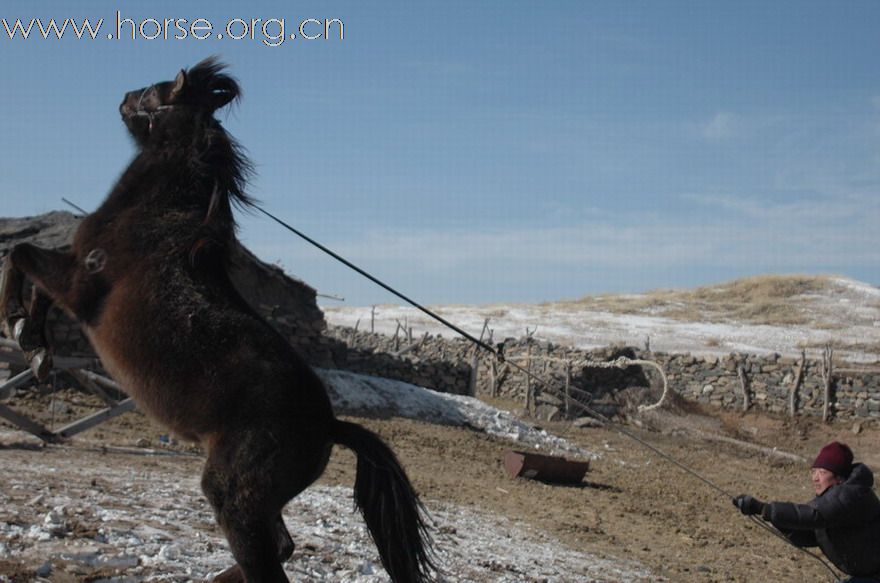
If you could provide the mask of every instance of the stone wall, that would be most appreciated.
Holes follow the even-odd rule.
[[[734,354],[700,357],[690,355],[649,352],[630,347],[610,347],[589,351],[523,339],[508,339],[503,342],[506,359],[550,381],[549,388],[528,380],[527,375],[511,366],[492,366],[495,358],[484,351],[479,352],[475,390],[477,395],[488,395],[494,391],[498,395],[518,399],[526,406],[525,392],[530,391],[529,409],[546,419],[565,414],[564,396],[567,376],[571,398],[578,398],[577,390],[588,392],[590,406],[604,413],[614,413],[621,403],[621,395],[650,403],[659,398],[663,387],[660,375],[651,367],[606,368],[600,364],[623,357],[656,361],[665,371],[670,389],[685,400],[723,409],[742,410],[743,396],[739,371],[741,367],[747,383],[750,408],[777,414],[788,414],[789,398],[800,359],[775,355]],[[328,333],[352,350],[389,360],[384,364],[364,364],[362,372],[406,380],[450,392],[468,392],[464,371],[472,370],[474,346],[463,340],[435,336],[413,341],[329,326]],[[839,418],[880,418],[880,371],[835,361],[829,412]],[[824,380],[821,374],[821,363],[814,359],[807,359],[802,382],[795,401],[797,414],[821,416],[824,403]],[[448,367],[460,367],[455,388],[431,379],[444,374]],[[406,372],[406,363],[418,365],[431,364],[426,382],[418,382],[416,372]],[[397,358],[390,356],[411,344],[419,344]],[[583,412],[570,406],[570,416],[579,416]]]
[[[753,355],[732,354],[724,357],[695,357],[688,355],[662,355],[669,381],[676,391],[689,400],[724,408],[741,408],[743,401],[738,368],[742,366],[749,388],[749,397],[756,408],[775,413],[786,413],[789,409],[789,395],[794,384],[800,359],[776,355],[759,356]],[[880,370],[835,361],[832,371],[830,412],[839,417],[880,417]],[[802,414],[821,416],[824,405],[824,381],[821,371],[821,361],[807,358],[802,382],[796,398],[796,410]]]
[[[404,337],[391,337],[342,327],[328,326],[325,334],[334,341],[332,355],[336,366],[344,370],[404,381],[441,392],[456,394],[468,394],[471,374],[470,355],[473,351],[468,343],[456,340],[450,341],[440,337],[422,336],[411,340]]]

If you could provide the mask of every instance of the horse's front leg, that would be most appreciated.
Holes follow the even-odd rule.
[[[22,244],[14,247],[5,260],[0,285],[0,314],[7,335],[19,343],[38,378],[44,379],[51,369],[51,359],[44,334],[46,316],[54,298],[63,300],[68,294],[75,263],[73,254],[39,248],[29,244]],[[26,307],[23,301],[23,292],[27,278],[34,283],[31,300]]]

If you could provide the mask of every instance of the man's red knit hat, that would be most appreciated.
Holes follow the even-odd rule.
[[[853,454],[850,448],[845,444],[836,441],[830,443],[823,447],[812,465],[812,468],[822,468],[830,471],[839,476],[848,476],[852,468]]]

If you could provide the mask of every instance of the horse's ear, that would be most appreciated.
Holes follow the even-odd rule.
[[[173,99],[177,97],[183,90],[186,85],[187,78],[185,70],[181,69],[177,75],[175,79],[174,85],[171,92],[171,98]]]

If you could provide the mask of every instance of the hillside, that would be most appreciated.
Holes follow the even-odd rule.
[[[524,335],[527,329],[540,339],[582,348],[591,348],[616,343],[643,346],[649,341],[652,350],[701,354],[726,354],[733,352],[796,354],[803,348],[815,355],[827,344],[834,346],[839,357],[854,362],[875,362],[880,360],[880,288],[859,281],[833,276],[772,275],[741,279],[717,285],[693,289],[659,290],[641,294],[589,296],[580,299],[534,304],[494,304],[473,306],[453,305],[432,307],[437,313],[478,337],[487,317],[496,340]],[[388,305],[375,306],[375,331],[394,334],[398,321],[413,328],[414,333],[432,332],[449,336],[453,333],[414,308]],[[335,325],[370,327],[372,307],[349,307],[325,306],[327,323]]]

